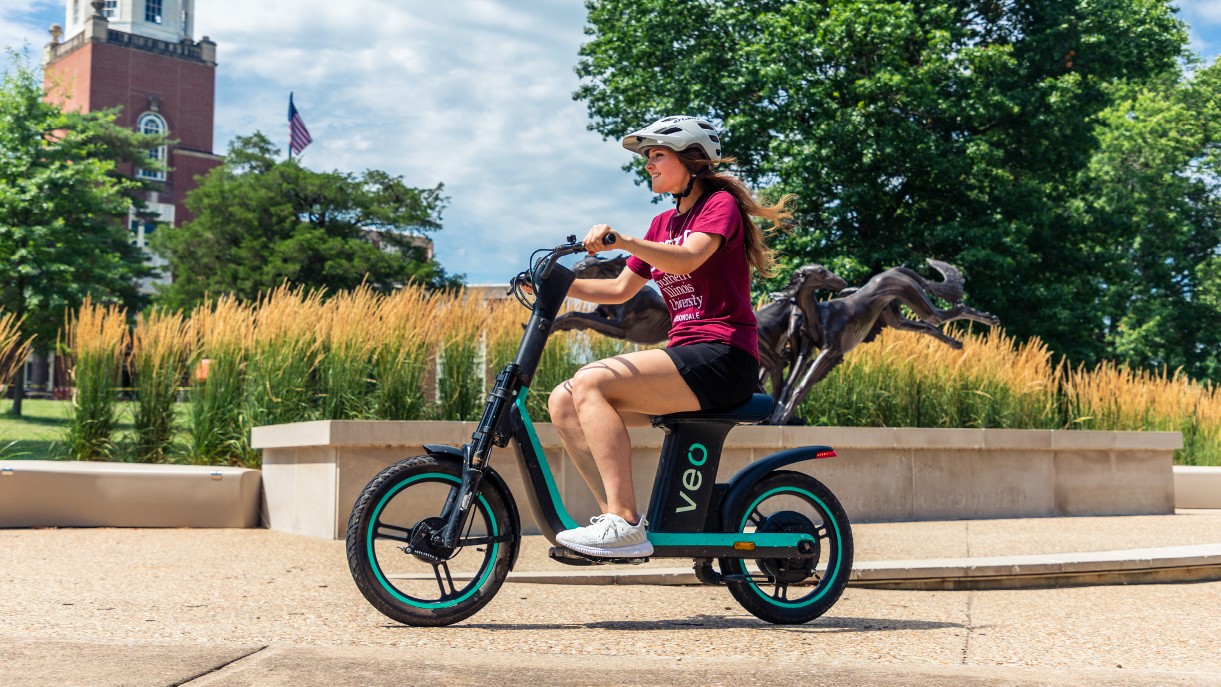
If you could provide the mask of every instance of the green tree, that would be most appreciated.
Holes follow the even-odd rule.
[[[66,311],[78,308],[87,293],[97,301],[117,303],[133,309],[142,303],[137,280],[152,274],[140,249],[132,246],[123,220],[130,210],[142,211],[144,205],[136,194],[147,185],[122,173],[122,162],[150,167],[147,151],[165,142],[162,137],[139,134],[115,125],[115,110],[84,113],[65,112],[44,100],[42,84],[23,56],[9,50],[9,62],[0,85],[0,265],[0,308],[24,318],[23,332],[35,335],[35,348],[46,351],[55,341]],[[22,375],[14,382],[13,414],[21,415]]]
[[[590,0],[586,43],[576,70],[584,82],[574,97],[586,101],[595,131],[614,137],[666,113],[707,115],[726,127],[725,150],[739,159],[740,173],[769,192],[795,192],[801,197],[796,232],[776,242],[788,266],[821,261],[854,283],[894,264],[922,268],[926,256],[953,262],[964,271],[973,303],[998,314],[1012,334],[1041,336],[1057,350],[1084,361],[1103,355],[1104,322],[1096,307],[1105,290],[1107,228],[1085,222],[1073,210],[1078,176],[1095,151],[1094,120],[1112,102],[1112,84],[1145,79],[1171,69],[1185,46],[1185,29],[1165,0],[1104,0],[1088,3],[1036,0],[1021,3],[992,1],[768,0],[746,3],[723,0]]]
[[[1221,304],[1217,290],[1221,260],[1221,61],[1184,78],[1176,72],[1142,85],[1121,89],[1115,104],[1099,116],[1099,148],[1081,178],[1080,207],[1083,220],[1104,228],[1112,246],[1100,310],[1106,315],[1108,354],[1138,366],[1180,368],[1193,377],[1221,381]]]
[[[280,152],[262,133],[236,138],[231,144],[224,164],[210,171],[185,201],[195,218],[178,229],[157,232],[153,248],[167,258],[174,282],[160,289],[158,299],[172,308],[190,308],[209,296],[227,293],[247,302],[284,283],[335,290],[351,289],[365,282],[378,291],[388,291],[411,280],[440,287],[459,283],[411,242],[412,235],[438,230],[443,203],[442,188],[418,189],[406,186],[401,178],[373,169],[358,175],[338,172],[318,173],[300,166],[296,160],[277,160]],[[389,246],[393,251],[382,250],[379,243]]]

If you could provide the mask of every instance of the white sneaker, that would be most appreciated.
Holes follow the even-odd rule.
[[[591,556],[604,557],[645,557],[651,555],[655,549],[646,536],[647,523],[642,516],[638,525],[632,525],[618,515],[604,514],[591,518],[591,525],[563,531],[557,534],[557,542],[577,552]]]

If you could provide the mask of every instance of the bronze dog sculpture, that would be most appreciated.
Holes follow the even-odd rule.
[[[784,291],[773,295],[773,301],[755,312],[758,324],[759,368],[760,391],[765,393],[764,382],[770,381],[772,395],[780,395],[784,370],[794,361],[790,352],[798,349],[793,344],[794,337],[799,336],[803,326],[803,312],[798,303],[816,303],[815,292],[824,289],[838,292],[847,286],[846,281],[821,265],[811,263],[794,270]]]
[[[589,329],[605,335],[639,344],[650,345],[666,341],[671,327],[670,315],[661,294],[651,288],[645,287],[623,304],[599,305],[591,312],[568,312],[557,317],[552,326],[553,331]],[[577,263],[572,269],[578,278],[608,279],[617,277],[625,267],[627,258],[623,256],[608,259],[590,255]]]
[[[993,326],[999,325],[999,319],[992,314],[971,308],[962,303],[964,278],[957,269],[945,263],[929,259],[928,263],[943,275],[944,281],[934,282],[905,267],[892,268],[872,277],[863,287],[846,291],[845,295],[820,303],[807,298],[797,302],[803,327],[789,335],[790,368],[768,424],[785,424],[792,418],[797,406],[814,386],[843,361],[845,355],[859,344],[871,342],[885,327],[928,334],[955,348],[961,349],[962,343],[936,328],[950,321],[965,319]],[[948,309],[937,308],[929,298],[930,294],[954,304]],[[909,308],[919,319],[913,320],[903,316],[900,306]]]

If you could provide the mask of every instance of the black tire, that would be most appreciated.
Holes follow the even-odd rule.
[[[748,612],[765,621],[778,624],[802,624],[818,618],[833,606],[843,593],[850,576],[853,558],[853,542],[849,521],[839,501],[827,487],[810,475],[788,471],[777,471],[768,475],[753,486],[738,512],[731,515],[736,531],[808,532],[816,537],[816,556],[812,559],[720,559],[722,574],[747,576],[726,582],[731,594]]]
[[[346,538],[347,556],[353,579],[364,597],[380,612],[398,622],[414,626],[444,626],[464,620],[484,607],[500,588],[508,574],[513,543],[520,534],[515,529],[503,496],[486,481],[470,512],[467,529],[452,553],[435,562],[404,551],[414,529],[431,517],[430,525],[437,525],[444,506],[461,483],[459,462],[443,460],[430,456],[418,456],[400,461],[377,474],[358,497],[349,520]]]

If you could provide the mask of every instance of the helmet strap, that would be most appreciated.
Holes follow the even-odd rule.
[[[676,211],[678,211],[678,207],[682,199],[688,196],[693,189],[696,179],[696,174],[692,173],[685,190],[680,193],[673,194],[676,204]]]

